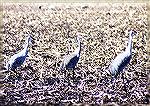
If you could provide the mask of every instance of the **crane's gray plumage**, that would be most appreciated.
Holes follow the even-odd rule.
[[[123,71],[123,70],[129,63],[131,59],[132,55],[132,39],[133,35],[137,32],[133,31],[130,31],[129,36],[128,46],[127,46],[125,51],[117,56],[112,62],[110,66],[110,71],[112,75],[112,76],[116,77],[119,73]]]
[[[6,69],[9,70],[13,70],[13,71],[18,67],[22,65],[26,58],[28,53],[28,49],[29,43],[31,40],[31,36],[29,35],[26,40],[24,49],[18,53],[14,55],[11,57],[6,65]]]
[[[78,34],[77,38],[78,46],[75,51],[71,54],[70,55],[66,55],[60,67],[60,70],[70,69],[74,69],[79,60],[80,56],[81,48],[80,37]]]

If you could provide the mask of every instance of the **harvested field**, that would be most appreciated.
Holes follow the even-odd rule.
[[[3,29],[2,34],[3,36],[2,41],[3,47],[1,52],[3,59],[0,66],[1,70],[5,70],[4,67],[11,56],[23,49],[25,40],[29,32],[33,38],[33,42],[29,47],[29,55],[26,59],[25,63],[14,72],[13,71],[7,72],[3,72],[0,76],[0,105],[14,105],[18,104],[27,105],[35,105],[39,104],[44,105],[68,105],[95,104],[100,105],[104,104],[109,105],[125,105],[149,104],[150,94],[149,80],[148,57],[147,45],[148,39],[148,25],[147,8],[146,3],[112,3],[108,4],[104,3],[76,4],[71,3],[63,4],[21,4],[3,3]],[[120,53],[124,51],[127,45],[129,36],[128,31],[132,29],[137,30],[137,35],[133,37],[132,50],[132,58],[129,65],[124,70],[117,78],[114,86],[110,81],[111,77],[108,68],[112,60]],[[63,71],[59,71],[60,64],[63,60],[64,56],[73,52],[77,46],[76,39],[77,33],[80,33],[82,37],[81,44],[81,55],[78,63],[75,69],[75,77],[73,80],[71,71],[67,71],[68,78],[66,79]],[[122,73],[125,76],[128,82],[127,89],[124,89],[124,85],[122,77]]]

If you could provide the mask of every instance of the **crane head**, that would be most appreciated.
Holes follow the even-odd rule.
[[[34,38],[30,35],[32,34],[29,34],[26,39],[26,44],[33,44],[34,42]]]
[[[24,43],[23,48],[25,48],[26,46],[30,46],[28,45],[33,43],[33,39],[31,35],[28,35],[25,41],[25,45]]]
[[[28,35],[27,40],[28,43],[33,43],[31,42],[32,40],[32,39],[31,35]]]
[[[77,33],[77,40],[79,43],[82,38],[81,34]]]
[[[129,34],[132,36],[136,35],[138,33],[134,30],[130,30]]]

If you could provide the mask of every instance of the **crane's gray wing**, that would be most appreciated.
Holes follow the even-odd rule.
[[[25,60],[25,56],[19,56],[21,57],[17,57],[14,61],[11,66],[12,71],[13,70],[22,65]]]
[[[111,71],[113,76],[116,77],[121,73],[119,72],[122,72],[124,68],[128,65],[131,59],[131,55],[124,57],[121,61],[119,65],[118,64],[117,68],[112,67],[112,70]]]
[[[129,63],[131,59],[131,55],[127,56],[126,56],[122,61],[118,68],[119,71],[122,71]]]
[[[60,66],[60,70],[64,70],[69,62],[70,62],[70,60],[76,56],[76,54],[72,54],[70,55],[66,55],[62,62]]]
[[[72,58],[71,58],[69,62],[66,66],[67,69],[74,69],[79,60],[79,56],[76,55]]]

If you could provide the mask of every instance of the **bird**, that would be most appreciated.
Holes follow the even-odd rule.
[[[31,41],[32,40],[31,35],[28,35],[27,39],[26,37],[25,45],[24,49],[18,53],[13,55],[9,60],[6,65],[6,67],[7,71],[12,70],[13,71],[18,67],[19,67],[23,64],[25,60],[28,55],[28,48],[29,44]]]
[[[73,70],[73,77],[74,75],[74,71],[75,67],[77,64],[79,60],[81,51],[81,42],[80,41],[81,37],[78,33],[77,38],[77,42],[78,46],[73,53],[65,56],[60,66],[60,70]]]
[[[125,67],[129,64],[132,57],[132,40],[133,36],[137,33],[135,30],[130,30],[129,35],[128,45],[127,46],[124,52],[120,54],[114,59],[110,65],[109,69],[111,74],[113,77],[112,82],[114,79],[115,78],[122,72]],[[123,73],[122,76],[123,78]],[[123,80],[124,82],[124,77]]]

